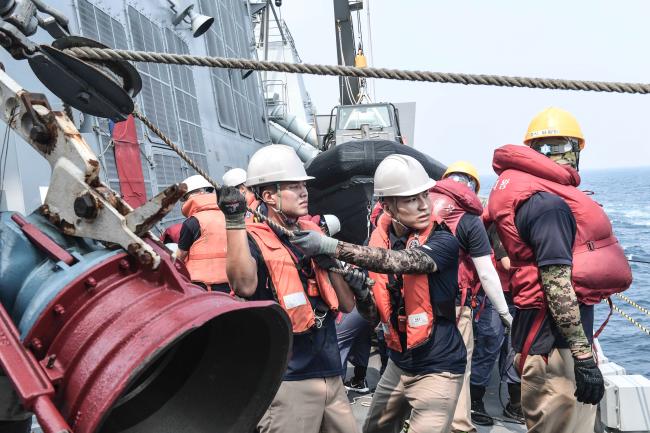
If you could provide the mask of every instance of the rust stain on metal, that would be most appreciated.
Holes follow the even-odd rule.
[[[142,221],[142,222],[135,227],[135,233],[140,235],[149,230],[151,226],[152,226],[163,218],[167,214],[171,211],[180,198],[187,192],[187,186],[182,183],[180,184],[175,184],[170,186],[163,191],[158,211]]]

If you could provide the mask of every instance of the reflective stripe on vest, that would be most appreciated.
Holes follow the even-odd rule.
[[[427,274],[403,274],[403,282],[400,295],[404,298],[406,339],[408,350],[423,344],[429,340],[435,321],[435,317],[431,300]],[[393,312],[388,284],[388,275],[369,272],[369,276],[376,282],[372,288],[378,312],[382,325],[387,346],[392,350],[402,352],[398,330],[394,328],[391,319]],[[389,215],[383,213],[379,218],[377,228],[373,231],[368,246],[390,249],[389,234],[391,219]],[[425,244],[431,232],[435,227],[435,221],[432,215],[432,220],[425,231],[409,235],[406,248]]]
[[[184,216],[197,218],[201,232],[199,237],[191,246],[185,261],[191,280],[201,282],[210,288],[210,285],[227,283],[226,266],[227,245],[224,215],[219,209],[216,203],[216,194],[197,194],[191,196],[184,204],[182,208]]]
[[[336,293],[330,281],[328,272],[320,267],[312,260],[311,264],[314,271],[314,278],[306,291],[301,280],[294,256],[281,241],[268,225],[264,223],[254,223],[247,221],[247,229],[259,248],[269,273],[274,293],[278,302],[287,313],[292,323],[293,333],[298,334],[309,331],[316,323],[316,318],[309,297],[320,297],[330,310],[337,312],[339,304]],[[299,221],[302,230],[311,230],[320,232],[320,228],[311,222]]]
[[[558,165],[546,157],[525,146],[506,145],[496,150],[493,162],[494,169],[500,175],[491,193],[488,205],[491,220],[495,221],[499,236],[512,262],[510,286],[515,304],[520,308],[539,308],[545,303],[533,250],[520,238],[515,222],[515,215],[518,208],[536,192],[548,192],[561,197],[568,205],[576,221],[576,233],[573,250],[572,282],[579,301],[588,305],[593,305],[615,293],[626,290],[632,282],[631,270],[621,247],[613,233],[609,219],[598,203],[576,188],[580,182],[579,174],[570,167]]]

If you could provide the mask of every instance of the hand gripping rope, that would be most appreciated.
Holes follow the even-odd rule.
[[[169,147],[175,152],[191,167],[208,181],[217,191],[221,190],[221,186],[205,171],[194,162],[188,154],[175,144],[154,124],[144,115],[136,109],[132,114],[141,121]],[[271,220],[256,210],[247,207],[247,210],[260,220],[269,225],[273,230],[281,233],[290,238],[294,237],[294,232],[290,231]],[[329,271],[342,275],[346,275],[354,271],[341,268],[330,268]],[[370,278],[366,278],[366,284],[370,287],[374,286],[374,281]]]

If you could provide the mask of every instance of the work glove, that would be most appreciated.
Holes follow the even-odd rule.
[[[343,279],[347,282],[355,296],[355,299],[360,300],[365,300],[369,293],[369,290],[366,284],[366,276],[363,272],[358,269],[348,268],[347,273],[343,275]]]
[[[574,368],[576,387],[575,395],[578,401],[587,404],[598,404],[604,395],[604,380],[602,374],[597,365],[593,357],[582,359],[578,359],[574,358]]]
[[[247,210],[246,202],[245,198],[237,188],[233,187],[222,187],[218,194],[218,206],[225,216],[226,230],[241,230],[245,229],[245,217]]]
[[[339,266],[337,260],[327,255],[324,255],[320,254],[322,255],[317,255],[312,257],[316,263],[320,268],[328,270],[332,268],[338,268]]]
[[[506,329],[506,333],[510,333],[509,332],[512,326],[513,319],[509,311],[507,311],[503,313],[499,313],[500,318],[503,324]]]
[[[338,243],[338,240],[326,236],[320,233],[313,231],[299,231],[289,240],[302,251],[305,256],[311,257],[323,254],[331,256],[335,254]]]

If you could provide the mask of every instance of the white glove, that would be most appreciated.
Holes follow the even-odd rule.
[[[499,277],[497,272],[492,262],[490,254],[479,257],[471,257],[472,261],[476,269],[484,291],[506,327],[511,327],[512,321],[512,317],[509,312],[508,306],[504,296]]]

